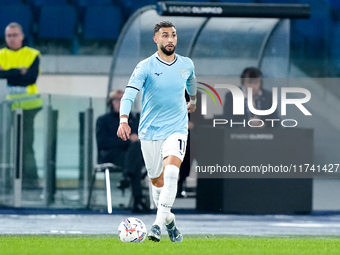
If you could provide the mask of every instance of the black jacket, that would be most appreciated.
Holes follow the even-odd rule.
[[[96,125],[96,137],[98,152],[98,163],[105,162],[111,162],[112,156],[115,155],[119,155],[121,151],[125,151],[129,148],[130,140],[124,141],[117,136],[117,130],[119,126],[119,113],[118,113],[112,111],[103,115],[97,118]],[[138,128],[139,118],[130,113],[129,120],[129,124],[131,128],[131,133],[138,133]]]
[[[227,119],[228,120],[232,119],[234,123],[235,122],[242,122],[244,119],[247,123],[247,121],[252,118],[252,114],[248,112],[248,108],[245,104],[245,108],[244,115],[233,115],[233,97],[231,93],[232,92],[228,92],[225,97],[224,107],[223,114],[223,118]],[[262,95],[257,98],[256,103],[255,109],[260,110],[266,110],[271,108],[272,104],[272,93],[269,91],[262,89]],[[259,116],[255,117],[258,118],[264,121],[266,119],[279,119],[276,109],[272,114],[263,116]]]

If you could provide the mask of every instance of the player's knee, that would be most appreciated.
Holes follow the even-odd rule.
[[[179,168],[177,166],[173,165],[167,165],[164,170],[164,178],[178,179],[179,172]]]

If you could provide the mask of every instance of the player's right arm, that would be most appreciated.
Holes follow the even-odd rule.
[[[120,109],[120,124],[117,131],[117,136],[121,138],[121,139],[125,141],[130,138],[131,130],[131,128],[128,123],[128,120],[132,105],[136,96],[139,91],[139,90],[133,87],[127,86],[125,90],[125,92],[121,100]]]
[[[130,138],[131,130],[130,126],[128,124],[128,116],[126,115],[122,115],[120,118],[120,124],[117,131],[117,136],[123,140],[124,141],[125,141]]]
[[[144,72],[142,67],[142,63],[139,63],[135,69],[131,77],[127,86],[126,86],[124,94],[121,100],[120,109],[120,124],[117,131],[117,136],[121,138],[121,139],[125,141],[130,138],[131,131],[131,127],[128,124],[128,118],[131,111],[131,108],[134,101],[138,93],[142,87],[145,81],[145,77]]]

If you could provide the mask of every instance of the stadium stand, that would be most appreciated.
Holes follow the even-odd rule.
[[[122,28],[132,14],[138,9],[147,5],[156,5],[159,0],[40,0],[0,0],[0,30],[4,28],[10,21],[17,21],[23,25],[26,36],[26,44],[31,46],[42,47],[42,54],[60,52],[51,47],[46,47],[40,40],[49,39],[48,44],[58,39],[71,41],[71,43],[59,43],[58,46],[63,48],[62,52],[68,54],[111,54]],[[340,2],[335,0],[240,0],[236,1],[230,0],[189,0],[185,2],[216,2],[294,4],[309,4],[311,8],[311,17],[307,20],[291,20],[291,39],[292,61],[301,62],[307,57],[312,59],[325,58],[329,63],[323,68],[318,67],[319,63],[311,61],[308,66],[302,67],[313,76],[317,76],[332,68],[331,73],[339,73],[339,55],[338,50],[340,18]],[[103,42],[108,45],[107,50],[101,52]],[[65,9],[70,15],[65,15],[61,9]],[[179,2],[181,0],[173,0]]]
[[[296,63],[313,76],[320,76],[322,73],[327,72],[328,66],[320,64],[320,58],[330,58],[329,52],[331,31],[331,22],[330,7],[325,1],[311,0],[307,2],[311,7],[311,15],[309,20],[292,20],[291,40],[293,59],[296,59]],[[302,64],[306,58],[310,58],[309,64],[304,66]],[[306,3],[306,1],[300,0],[297,2],[300,4]]]
[[[41,14],[41,9],[43,6],[52,5],[52,6],[59,5],[66,5],[68,2],[68,0],[27,0],[27,2],[30,6],[31,7],[34,25],[33,33],[36,35],[37,33],[37,27],[39,22],[40,12]]]
[[[340,41],[340,22],[338,22],[334,24],[333,29],[333,39],[331,43],[331,45],[330,52],[335,66],[335,70],[337,70],[338,74],[337,72],[338,76],[340,74],[339,69],[340,71],[340,47],[339,49]]]
[[[38,31],[37,35],[38,39],[64,39],[68,40],[72,42],[71,51],[75,55],[78,51],[76,31],[78,23],[77,11],[75,6],[67,5],[59,5],[43,5],[40,10],[40,13],[38,25]]]
[[[253,3],[256,1],[254,0],[255,1],[247,0],[240,0],[236,2],[239,3]],[[224,0],[217,0],[217,2],[228,2],[226,3],[230,2],[228,3],[233,2],[234,2],[236,1]]]
[[[0,5],[2,5],[7,4],[5,5],[12,4],[10,5],[15,4],[20,4],[24,3],[20,0],[0,0]]]
[[[113,1],[111,0],[73,0],[73,1],[77,6],[84,7],[92,6],[105,5],[109,5],[113,4]]]
[[[205,0],[190,0],[186,1],[178,0],[172,0],[172,2],[215,2],[212,0],[213,1]]]
[[[31,45],[33,44],[31,32],[32,32],[32,15],[30,7],[27,5],[18,3],[16,4],[7,4],[4,2],[8,2],[2,0],[0,3],[0,29],[2,32],[0,32],[0,38],[3,42],[4,35],[3,30],[4,32],[5,27],[11,22],[17,22],[21,24],[23,28],[25,35],[26,44]],[[14,1],[17,2],[19,1]]]
[[[331,36],[330,52],[330,56],[332,56],[332,59],[334,64],[335,70],[334,75],[340,75],[340,47],[339,49],[340,41],[340,2],[335,0],[327,0],[331,8],[331,19],[332,17],[331,24],[331,33],[330,38]]]
[[[98,6],[110,6],[114,4],[112,0],[75,0],[71,0],[71,3],[77,7],[78,8],[79,18],[82,23],[84,20],[85,11],[86,9]]]
[[[77,22],[76,10],[73,6],[65,5],[59,5],[57,6],[42,6],[39,21],[39,29],[38,36],[41,38],[57,38],[66,39],[74,37],[75,30],[76,20]]]
[[[155,5],[157,4],[157,0],[143,0],[139,1],[129,0],[118,0],[118,4],[122,6],[124,14],[124,18],[126,19],[130,16],[137,10],[147,5]]]
[[[83,27],[83,35],[85,39],[111,39],[118,40],[120,30],[123,23],[123,19],[120,8],[117,6],[110,5],[108,6],[91,6],[91,8],[87,8],[85,12]],[[97,20],[100,15],[101,19]]]
[[[279,3],[290,4],[295,4],[299,1],[297,0],[282,0],[278,1],[268,0],[260,0],[256,2],[261,3],[265,3],[272,4],[276,3],[275,4]]]
[[[67,4],[68,2],[68,0],[28,0],[29,3],[35,6],[40,7],[44,5],[54,5]]]
[[[340,11],[340,2],[337,0],[327,0],[327,1],[331,6],[333,8],[339,11]]]

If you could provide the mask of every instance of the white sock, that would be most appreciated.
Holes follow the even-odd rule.
[[[169,213],[165,219],[165,224],[167,225],[171,223],[175,218],[175,215],[174,214],[170,212],[170,215]]]
[[[154,202],[156,206],[157,207],[158,207],[159,197],[163,187],[157,187],[153,185],[152,186],[152,194]]]
[[[179,168],[174,165],[167,165],[164,170],[164,185],[161,191],[159,198],[157,213],[156,219],[153,225],[157,225],[161,227],[165,223],[165,219],[170,219],[172,214],[170,211],[173,204],[175,200],[177,191],[177,183],[179,171]]]

